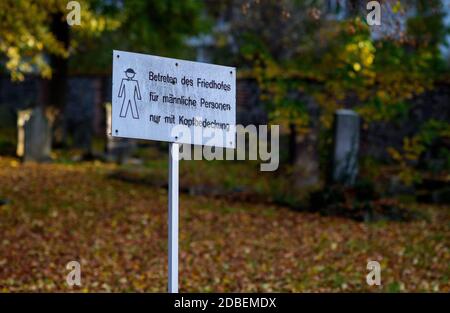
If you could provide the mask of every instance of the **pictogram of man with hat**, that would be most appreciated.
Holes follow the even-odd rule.
[[[133,79],[136,73],[133,69],[129,68],[124,72],[127,78],[123,78],[120,85],[118,97],[120,98],[123,97],[124,99],[121,108],[120,117],[126,118],[129,108],[131,111],[132,117],[135,119],[139,119],[139,116],[136,103],[136,98],[142,101],[141,97],[138,81]]]

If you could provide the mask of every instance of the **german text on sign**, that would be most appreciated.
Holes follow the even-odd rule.
[[[114,50],[113,55],[112,114],[112,135],[119,137],[142,139],[233,148],[235,147],[236,103],[236,68],[155,56]]]

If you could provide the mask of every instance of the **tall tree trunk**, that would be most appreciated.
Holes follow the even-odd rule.
[[[318,143],[319,131],[319,110],[317,104],[310,99],[305,99],[308,114],[310,115],[310,119],[309,132],[300,134],[295,124],[290,124],[289,151],[289,160],[291,165],[293,165],[294,177],[294,187],[298,189],[301,188],[315,186],[320,183],[320,171]]]
[[[294,184],[298,188],[313,186],[317,185],[320,181],[319,155],[318,154],[318,134],[317,129],[311,128],[310,132],[303,134],[296,134],[295,139],[295,151],[294,172],[296,178]]]
[[[289,153],[288,158],[290,166],[291,165],[295,165],[295,162],[297,158],[297,141],[296,143],[297,134],[296,127],[294,123],[290,123],[292,124],[289,124],[289,141],[288,145],[289,145],[288,151]]]
[[[53,132],[53,138],[56,145],[63,145],[65,140],[64,127],[64,110],[66,102],[68,75],[68,59],[60,56],[52,55],[50,57],[50,62],[52,69],[52,77],[49,82],[48,105],[56,109],[56,117]],[[58,41],[63,43],[64,47],[68,49],[70,40],[69,27],[62,13],[58,13],[53,16],[51,27],[52,32]]]

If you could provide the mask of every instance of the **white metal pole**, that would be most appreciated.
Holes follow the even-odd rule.
[[[169,167],[168,198],[168,293],[178,293],[178,246],[179,212],[179,143],[169,143]]]

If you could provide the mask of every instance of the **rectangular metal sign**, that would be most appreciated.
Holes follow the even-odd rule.
[[[236,68],[175,59],[115,50],[113,54],[112,108],[112,123],[111,136],[203,145],[231,148],[235,148],[236,100]]]

